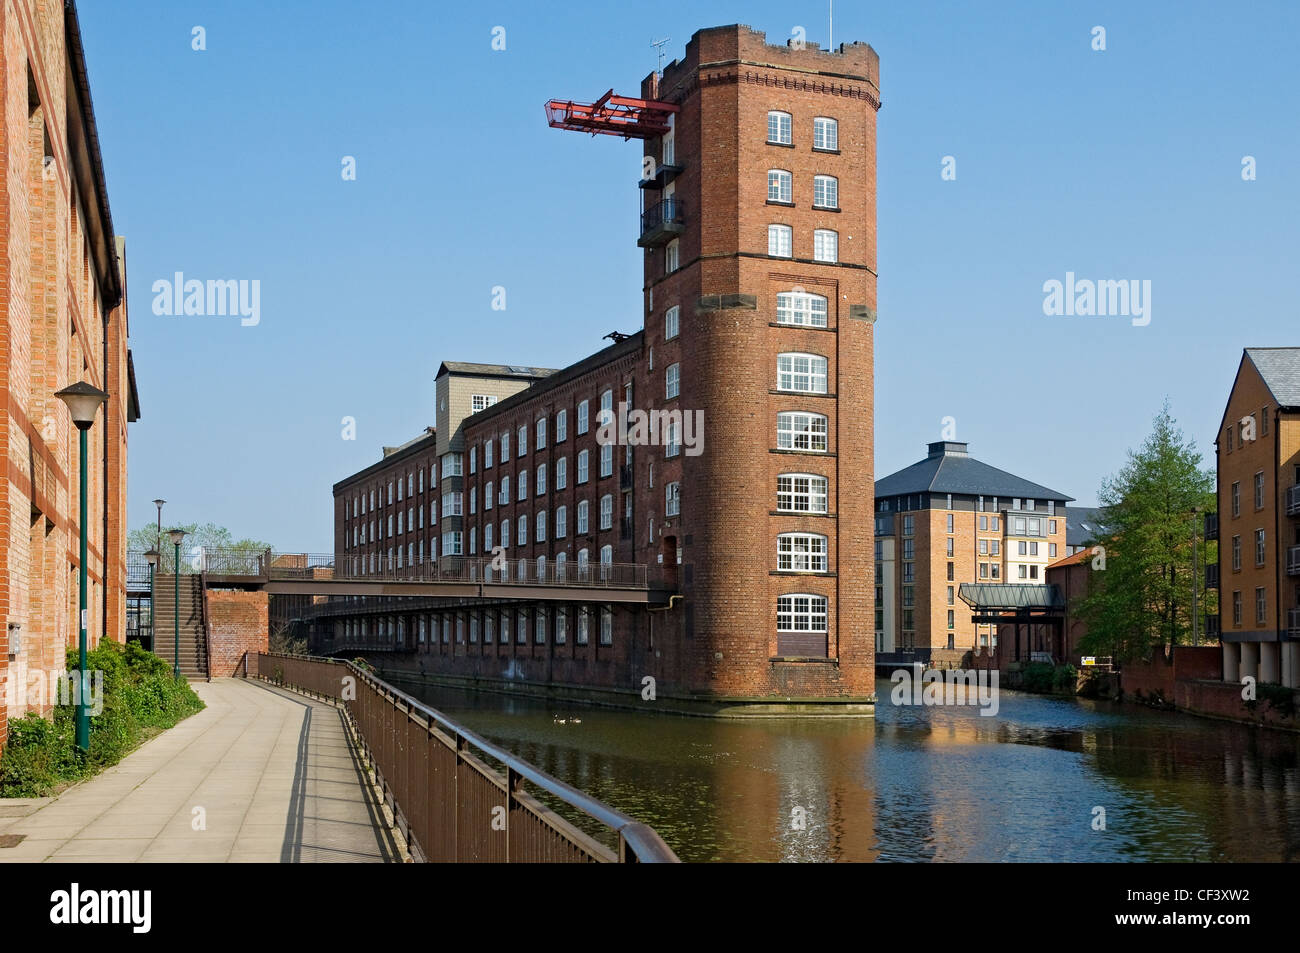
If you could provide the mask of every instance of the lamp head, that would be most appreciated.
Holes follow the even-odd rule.
[[[169,535],[171,542],[178,547],[186,535],[185,531],[177,529],[169,530]]]
[[[93,423],[100,405],[107,400],[108,394],[83,381],[81,381],[55,392],[55,395],[65,402],[69,409],[74,423],[81,430],[88,429]]]
[[[144,557],[150,566],[157,566],[160,559],[160,553],[156,550],[152,548],[144,553]]]

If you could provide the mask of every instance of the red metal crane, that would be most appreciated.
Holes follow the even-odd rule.
[[[628,139],[633,138],[646,139],[662,135],[669,130],[668,120],[671,115],[679,112],[680,106],[665,102],[618,96],[611,89],[592,105],[561,100],[550,100],[545,106],[549,125],[555,128],[618,136]]]

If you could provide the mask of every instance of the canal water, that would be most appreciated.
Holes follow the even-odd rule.
[[[983,716],[975,706],[919,707],[890,705],[890,682],[880,681],[875,719],[707,719],[577,707],[492,693],[474,693],[434,686],[404,689],[542,769],[654,827],[685,861],[1279,861],[1300,859],[1300,737],[1110,702],[1062,699],[1002,691],[996,716]]]

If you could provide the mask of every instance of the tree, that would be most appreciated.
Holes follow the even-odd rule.
[[[181,545],[181,575],[199,572],[199,553],[219,554],[224,563],[239,566],[256,566],[256,557],[270,548],[270,544],[248,538],[236,540],[228,529],[212,523],[165,525],[162,531],[158,572],[171,574],[175,558],[175,550],[167,535],[173,529],[183,530],[187,534]],[[144,552],[158,545],[158,532],[156,522],[128,532],[127,549],[131,552]]]
[[[1138,451],[1130,451],[1124,468],[1104,482],[1098,498],[1106,511],[1107,526],[1096,542],[1104,551],[1092,559],[1093,571],[1089,592],[1078,609],[1089,628],[1079,647],[1086,654],[1109,654],[1120,660],[1150,657],[1153,646],[1164,648],[1192,640],[1193,535],[1197,541],[1197,566],[1217,559],[1217,545],[1206,544],[1199,522],[1204,513],[1216,511],[1214,471],[1202,468],[1202,455],[1175,424],[1167,401],[1153,423],[1153,430]],[[1199,610],[1211,609],[1209,594],[1203,591]]]

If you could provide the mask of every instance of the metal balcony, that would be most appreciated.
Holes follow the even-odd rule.
[[[1210,564],[1205,567],[1205,585],[1206,589],[1218,589],[1220,584],[1219,566],[1216,564]]]
[[[1288,488],[1286,495],[1286,514],[1289,516],[1300,516],[1300,484]]]
[[[1206,541],[1213,540],[1219,539],[1219,522],[1217,513],[1206,513],[1204,519],[1204,533]]]
[[[646,189],[662,190],[665,186],[671,182],[684,170],[684,166],[679,164],[659,164],[652,175],[639,181],[639,188]]]
[[[1300,576],[1300,545],[1289,547],[1287,551],[1287,560],[1286,565],[1287,575],[1292,576]]]
[[[1221,622],[1219,614],[1206,614],[1204,618],[1204,631],[1208,639],[1216,639],[1220,637],[1221,633]]]
[[[648,207],[641,215],[640,237],[636,243],[641,247],[656,247],[666,243],[684,232],[684,207],[682,202],[675,198],[668,198]]]
[[[1288,636],[1294,639],[1300,638],[1300,608],[1292,608],[1288,610]]]

